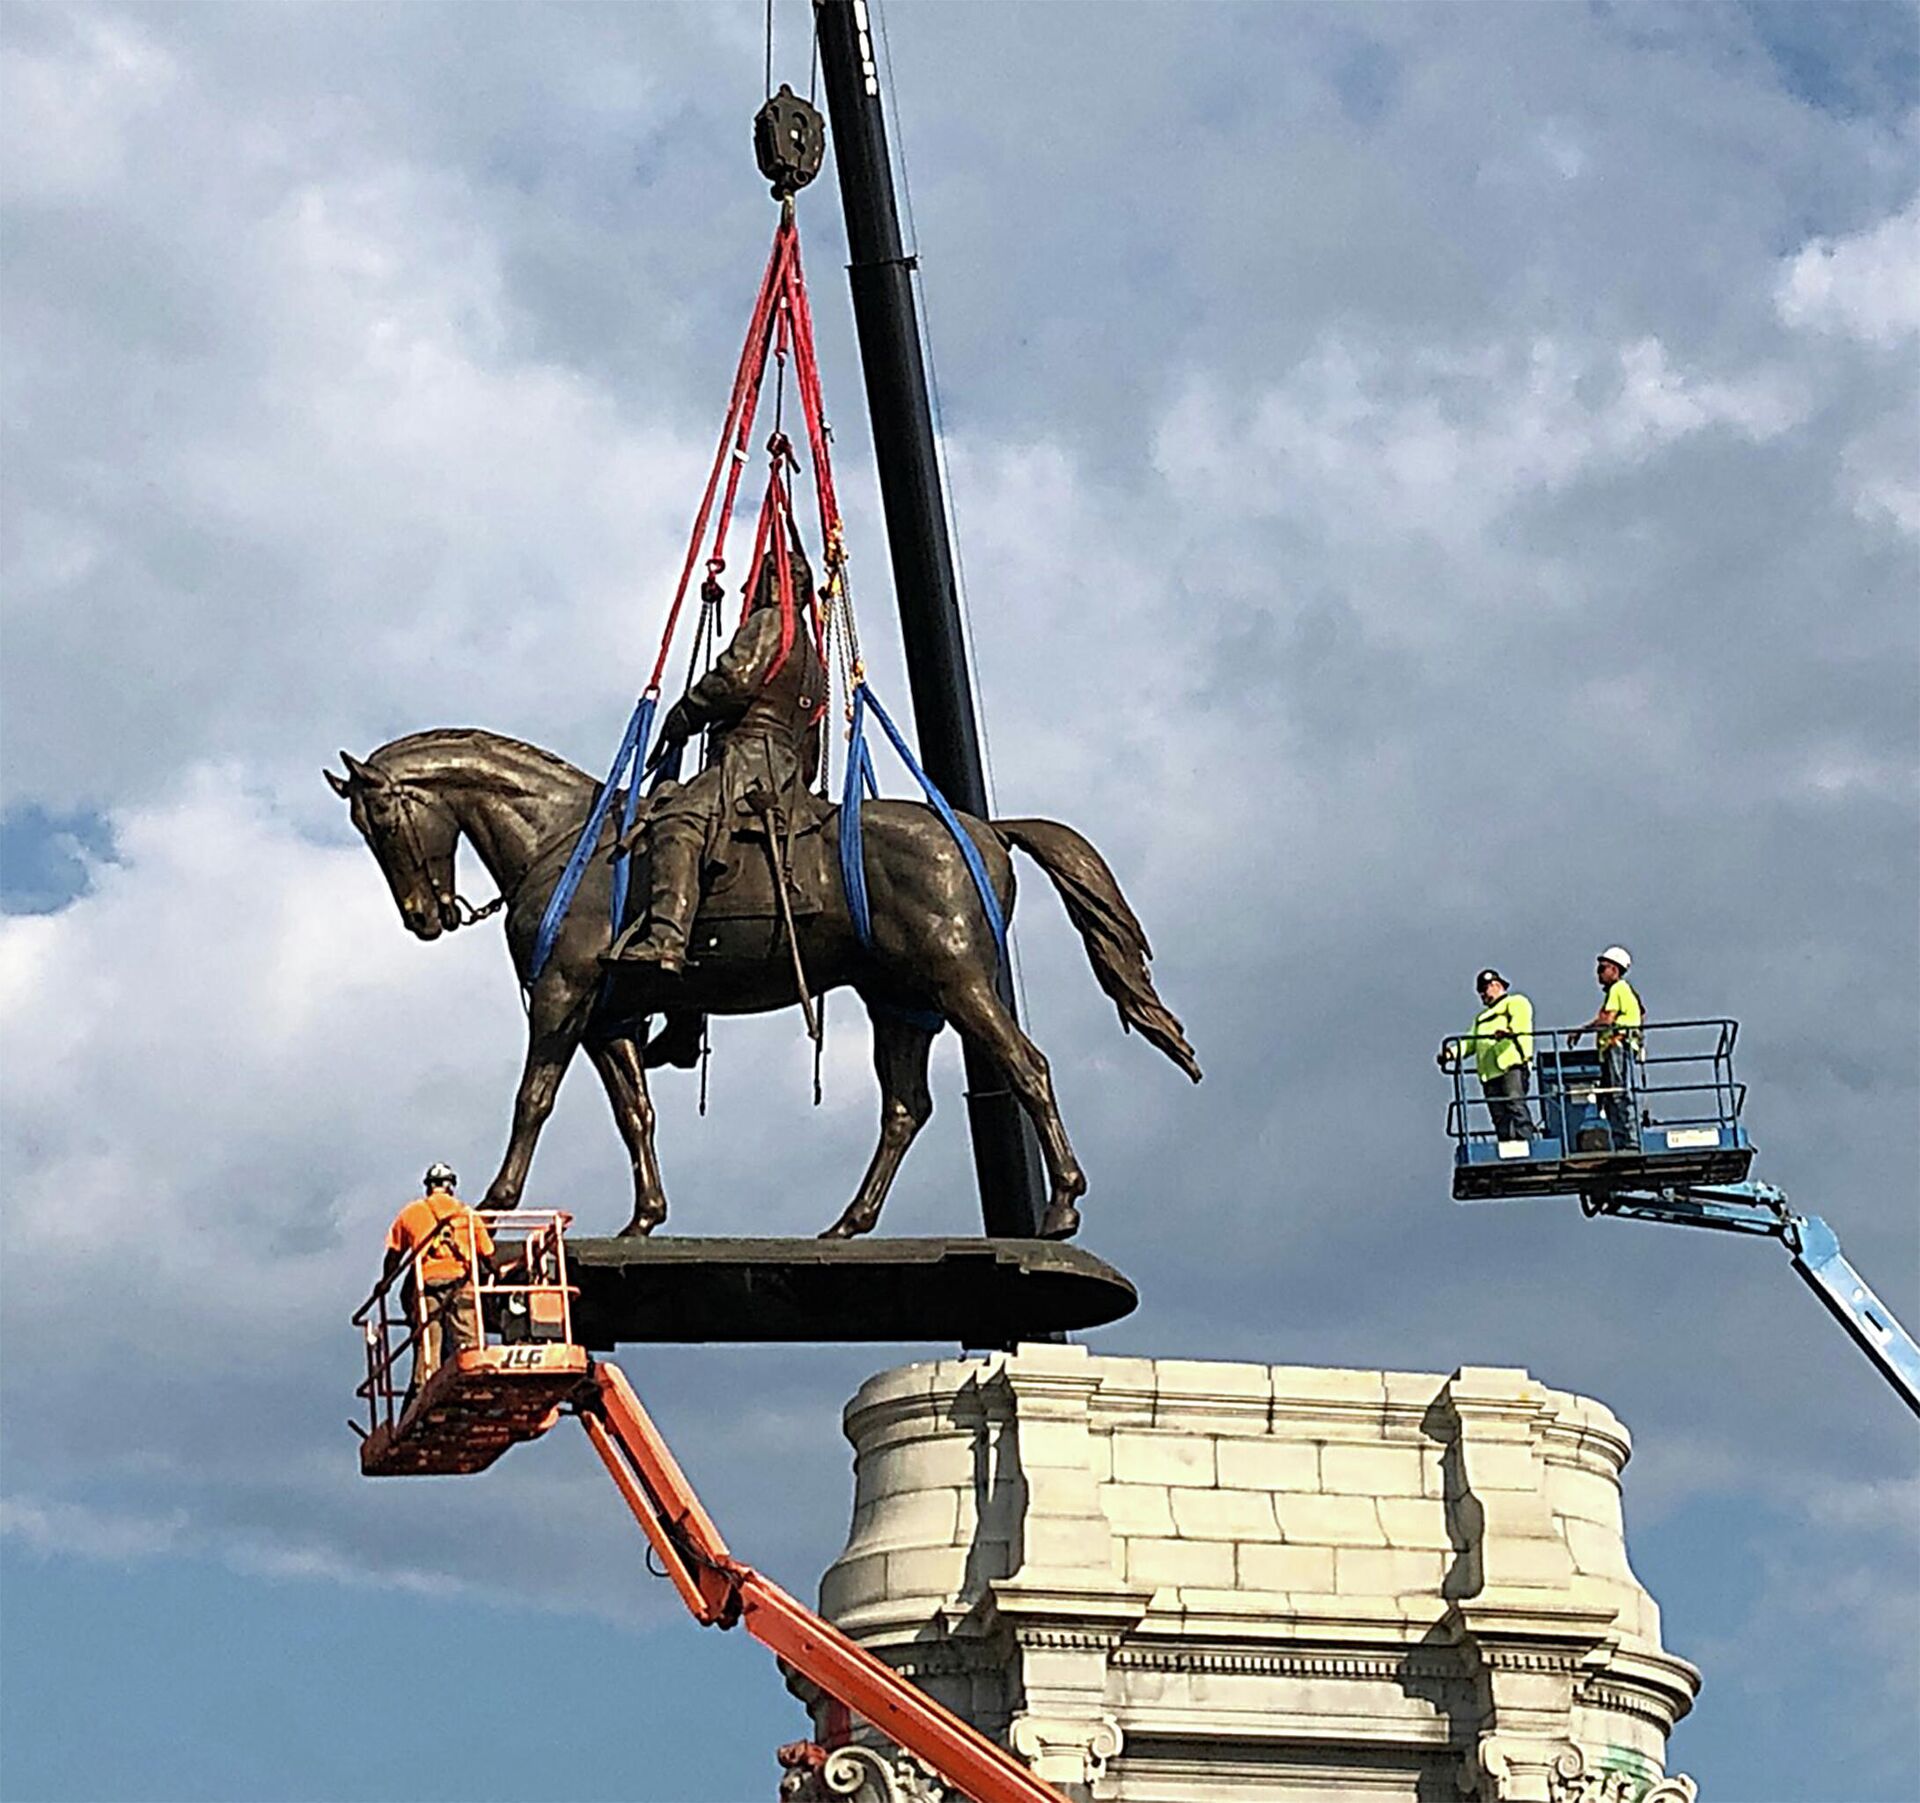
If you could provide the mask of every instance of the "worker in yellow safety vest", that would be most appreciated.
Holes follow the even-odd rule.
[[[1603,993],[1601,1003],[1592,1020],[1569,1032],[1568,1045],[1576,1045],[1584,1031],[1594,1031],[1601,1062],[1601,1103],[1616,1150],[1638,1150],[1638,1138],[1634,1125],[1634,1065],[1642,1050],[1643,1003],[1627,977],[1632,961],[1630,951],[1617,943],[1606,948],[1596,959],[1596,980]]]
[[[474,1281],[486,1274],[494,1257],[494,1242],[485,1221],[456,1196],[457,1175],[444,1163],[434,1163],[423,1176],[424,1194],[401,1209],[391,1226],[386,1244],[383,1283],[404,1265],[408,1267],[402,1293],[404,1305],[417,1330],[414,1363],[407,1394],[409,1402],[446,1358],[483,1343]]]
[[[1477,973],[1475,984],[1482,1006],[1468,1035],[1442,1041],[1437,1061],[1444,1070],[1472,1060],[1481,1084],[1498,1141],[1528,1141],[1536,1135],[1527,1101],[1533,1052],[1533,1008],[1528,998],[1511,988],[1499,971],[1489,967]]]

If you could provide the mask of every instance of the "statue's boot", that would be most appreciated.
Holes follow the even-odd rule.
[[[699,821],[666,820],[654,823],[650,837],[650,870],[652,886],[645,936],[625,935],[608,954],[608,962],[650,962],[670,976],[684,971],[688,938],[698,903],[699,868],[706,835]]]
[[[671,1066],[691,1069],[698,1065],[704,1042],[705,1015],[699,1012],[674,1010],[667,1013],[660,1029],[650,1037],[643,1051],[643,1066],[649,1069]]]

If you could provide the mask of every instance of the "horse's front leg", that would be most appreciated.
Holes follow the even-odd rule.
[[[665,1220],[668,1208],[654,1143],[655,1114],[647,1088],[643,1058],[637,1042],[629,1036],[588,1043],[588,1052],[607,1092],[617,1126],[630,1159],[635,1191],[634,1213],[621,1235],[647,1235]]]
[[[585,1004],[562,1007],[543,1003],[537,996],[530,1020],[528,1049],[516,1097],[510,1138],[501,1166],[481,1205],[485,1209],[509,1210],[518,1207],[539,1135],[551,1112],[561,1080],[579,1044],[587,1012]]]

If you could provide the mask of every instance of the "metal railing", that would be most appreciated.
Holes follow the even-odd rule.
[[[1656,1130],[1671,1149],[1722,1144],[1726,1135],[1738,1136],[1747,1087],[1734,1076],[1733,1055],[1739,1024],[1731,1019],[1707,1018],[1646,1024],[1634,1029],[1599,1029],[1601,1035],[1620,1032],[1627,1054],[1610,1072],[1590,1028],[1578,1028],[1583,1044],[1573,1044],[1574,1028],[1540,1029],[1531,1035],[1528,1090],[1520,1099],[1488,1095],[1481,1088],[1474,1053],[1481,1040],[1470,1034],[1457,1036],[1448,1129],[1462,1161],[1504,1152],[1517,1137],[1500,1129],[1517,1108],[1534,1131],[1519,1137],[1542,1142],[1541,1156],[1560,1156],[1609,1151],[1642,1151],[1645,1134]]]
[[[367,1404],[367,1424],[349,1423],[363,1438],[377,1427],[391,1430],[431,1373],[420,1368],[429,1322],[446,1327],[464,1302],[471,1298],[477,1347],[528,1342],[572,1343],[571,1305],[577,1289],[569,1283],[564,1233],[572,1218],[566,1211],[473,1211],[486,1226],[495,1244],[491,1259],[479,1255],[475,1235],[464,1235],[467,1271],[458,1289],[443,1280],[429,1286],[420,1270],[424,1249],[383,1277],[351,1319],[364,1338],[367,1372],[354,1395]],[[398,1383],[395,1370],[403,1354],[412,1355],[408,1382]],[[463,1348],[449,1348],[440,1362],[447,1363]],[[434,1298],[430,1290],[450,1291]]]

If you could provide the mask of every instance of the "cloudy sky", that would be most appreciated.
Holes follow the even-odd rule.
[[[1761,1174],[1824,1214],[1896,1311],[1920,1321],[1920,447],[1920,28],[1907,5],[893,5],[884,14],[1000,810],[1068,817],[1106,850],[1156,941],[1158,978],[1209,1070],[1198,1091],[1117,1026],[1043,883],[1020,914],[1028,1012],[1093,1184],[1084,1243],[1142,1279],[1143,1307],[1096,1350],[1429,1369],[1506,1362],[1607,1401],[1634,1429],[1629,1543],[1705,1693],[1672,1752],[1716,1799],[1894,1799],[1914,1773],[1920,1468],[1912,1422],[1767,1245],[1580,1219],[1572,1204],[1455,1208],[1432,1044],[1471,1016],[1471,972],[1498,961],[1554,1020],[1586,1017],[1594,949],[1624,938],[1655,1015],[1738,1014]],[[486,724],[602,765],[645,671],[773,217],[746,147],[764,71],[760,5],[41,6],[0,9],[5,477],[1,1001],[6,1072],[0,1788],[26,1800],[766,1796],[775,1744],[804,1726],[762,1653],[678,1620],[581,1445],[556,1440],[474,1484],[362,1485],[345,1425],[359,1353],[345,1322],[423,1162],[448,1157],[477,1190],[500,1152],[522,1020],[495,930],[415,944],[318,768],[427,724]],[[865,1374],[926,1347],[651,1352],[631,1366],[736,1547],[805,1593],[844,1537],[850,1484],[837,1410]],[[796,1021],[726,1025],[705,1121],[686,1077],[661,1082],[663,1152],[679,1230],[812,1233],[845,1202],[873,1131],[862,1032],[841,1008],[818,1112]],[[870,658],[882,696],[905,702],[830,183],[802,203]],[[530,1197],[607,1231],[626,1216],[622,1161],[596,1085],[576,1077],[543,1144]],[[950,1038],[934,1118],[891,1205],[895,1232],[964,1231],[976,1217]],[[776,75],[806,86],[806,7],[777,0]],[[565,1777],[524,1710],[529,1677],[556,1685]]]

